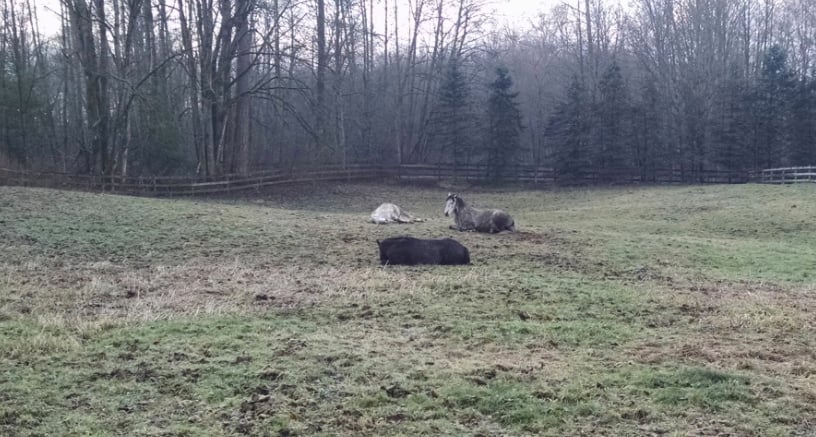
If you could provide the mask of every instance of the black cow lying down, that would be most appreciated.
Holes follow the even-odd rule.
[[[470,264],[470,258],[468,249],[458,242],[450,238],[436,239],[420,239],[404,236],[406,237],[395,237],[377,241],[379,247],[381,264],[404,265],[430,264],[437,265],[455,265]]]

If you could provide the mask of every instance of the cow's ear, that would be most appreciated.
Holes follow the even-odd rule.
[[[376,242],[379,247],[381,244],[380,240],[378,239],[377,238]]]

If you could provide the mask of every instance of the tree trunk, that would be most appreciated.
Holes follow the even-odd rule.
[[[237,0],[237,18],[239,22],[237,30],[238,48],[236,91],[237,97],[237,117],[235,131],[235,141],[238,151],[236,170],[240,174],[245,175],[249,173],[251,130],[251,98],[249,85],[252,62],[251,50],[252,46],[252,35],[249,29],[249,16],[252,6],[252,0]]]
[[[198,67],[193,49],[192,32],[187,20],[185,13],[184,0],[178,0],[178,11],[184,57],[186,62],[187,74],[190,79],[189,86],[189,105],[191,112],[191,123],[193,142],[197,164],[196,173],[200,173],[203,169],[205,175],[209,175],[209,165],[203,139],[203,128],[201,122],[200,106],[199,95],[200,95]],[[188,11],[192,14],[191,4],[188,2]]]
[[[90,7],[84,0],[73,0],[70,13],[77,49],[85,80],[86,109],[88,129],[91,135],[91,150],[86,154],[87,171],[92,172],[96,171],[98,162],[100,171],[103,175],[107,170],[107,118],[106,109],[103,103],[107,97],[106,80],[102,79],[103,64],[98,57],[95,46],[95,36],[93,32],[93,24]],[[100,31],[104,31],[104,24],[100,24]],[[94,0],[99,5],[103,0]],[[104,14],[104,9],[96,12]]]
[[[327,66],[325,18],[325,0],[317,0],[317,53],[316,92],[316,105],[314,109],[315,115],[315,129],[317,136],[317,144],[318,149],[322,149],[325,141],[325,121],[326,111],[325,102],[326,94],[325,90],[326,70]]]
[[[99,120],[95,123],[96,127],[95,132],[96,147],[99,151],[101,166],[100,170],[103,175],[111,175],[113,170],[112,155],[109,149],[109,123],[110,119],[108,89],[108,83],[109,65],[108,58],[110,51],[107,33],[107,22],[105,12],[105,0],[95,0],[96,6],[96,12],[98,19],[98,29],[100,45],[98,57],[99,62],[95,86],[98,86],[98,108]]]

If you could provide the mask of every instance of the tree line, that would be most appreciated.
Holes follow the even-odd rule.
[[[521,28],[502,26],[491,17],[490,4],[477,0],[60,0],[58,29],[43,29],[35,0],[0,0],[0,166],[104,175],[217,175],[304,164],[407,163],[487,164],[489,177],[501,177],[502,169],[520,164],[548,165],[564,178],[586,172],[651,174],[662,169],[680,169],[691,174],[712,169],[743,171],[779,166],[816,164],[816,5],[807,0],[637,0],[623,8],[601,0],[575,0],[558,5]]]

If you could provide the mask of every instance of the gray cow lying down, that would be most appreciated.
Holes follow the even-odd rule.
[[[395,204],[391,203],[382,203],[375,211],[371,213],[370,222],[379,224],[398,223],[405,223],[420,222],[424,220],[414,217]]]

